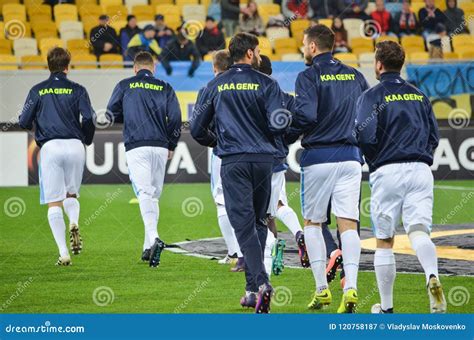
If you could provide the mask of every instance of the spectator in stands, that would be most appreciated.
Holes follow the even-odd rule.
[[[155,17],[155,31],[156,33],[155,38],[160,48],[164,48],[169,41],[174,37],[174,33],[173,29],[172,29],[165,24],[165,19],[163,15],[158,13]]]
[[[178,30],[178,33],[172,40],[171,39],[163,50],[160,56],[160,60],[168,75],[172,75],[172,68],[169,61],[193,61],[188,71],[188,76],[193,78],[195,70],[199,67],[201,58],[199,52],[194,44],[187,38],[188,34],[187,30],[181,26]]]
[[[265,30],[262,18],[259,14],[256,2],[253,0],[249,0],[247,6],[247,11],[241,17],[239,27],[240,32],[251,33],[255,35],[259,36],[263,34]]]
[[[337,15],[339,15],[343,18],[357,18],[363,20],[367,20],[371,18],[365,12],[368,5],[368,0],[334,0],[336,3],[336,7]]]
[[[150,24],[150,25],[145,26],[143,32],[136,34],[130,41],[128,45],[127,53],[127,57],[133,60],[135,56],[138,52],[145,51],[149,52],[156,57],[160,56],[161,50],[155,38],[155,34],[156,34],[154,26]]]
[[[449,45],[449,40],[447,30],[445,25],[440,23],[436,26],[435,33],[429,35],[427,39],[427,43],[429,55],[429,59],[444,59],[443,50],[443,40],[447,38]]]
[[[213,1],[209,4],[208,9],[207,15],[212,17],[219,23],[221,20],[221,9],[220,0],[211,0]]]
[[[218,28],[216,23],[213,17],[207,16],[204,29],[200,33],[196,41],[197,47],[202,58],[203,57],[210,52],[226,48],[225,47],[225,40],[223,32]]]
[[[235,34],[239,24],[239,17],[240,13],[244,14],[248,14],[247,8],[241,9],[240,6],[240,0],[221,0],[221,11],[222,23],[227,37],[231,37]]]
[[[335,34],[335,41],[333,53],[345,53],[350,52],[350,50],[348,46],[348,35],[347,31],[344,26],[342,19],[339,17],[335,17],[333,20],[332,26],[331,28]]]
[[[120,44],[124,58],[125,61],[133,61],[133,59],[128,58],[126,51],[127,51],[128,45],[130,41],[136,34],[140,33],[140,29],[137,25],[137,21],[135,16],[133,15],[128,15],[127,18],[127,25],[121,29],[120,34]]]
[[[314,15],[313,9],[310,5],[309,0],[282,0],[281,6],[283,15],[287,18],[296,19],[311,19]]]
[[[313,17],[316,18],[321,19],[326,18],[333,19],[336,11],[334,7],[334,0],[310,0],[310,5],[312,9],[314,14]]]
[[[393,23],[393,29],[394,33],[400,37],[410,35],[414,35],[418,34],[419,28],[419,24],[417,18],[415,14],[411,9],[410,4],[411,6],[411,0],[403,0],[402,7],[402,11],[394,18]]]
[[[371,17],[378,25],[376,35],[381,36],[389,35],[393,36],[395,35],[392,31],[392,18],[390,13],[385,8],[385,0],[375,0],[376,9],[371,13]]]
[[[109,21],[109,17],[106,15],[101,15],[99,18],[99,25],[93,28],[90,33],[90,41],[94,51],[95,55],[99,57],[100,55],[108,53],[115,53],[120,54],[119,38],[116,33],[115,29],[108,25]]]
[[[443,12],[446,18],[446,22],[445,22],[448,34],[454,34],[469,33],[468,29],[466,26],[466,21],[464,15],[464,11],[457,7],[457,0],[447,0],[446,3],[447,9]]]
[[[435,0],[425,0],[425,7],[420,9],[418,16],[421,24],[422,30],[422,34],[425,39],[425,41],[430,34],[435,33],[436,27],[439,23],[444,24],[445,18],[444,14],[440,9],[435,6]]]

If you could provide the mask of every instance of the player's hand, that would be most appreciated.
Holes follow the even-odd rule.
[[[168,153],[168,160],[171,160],[174,154],[174,151],[169,150]]]

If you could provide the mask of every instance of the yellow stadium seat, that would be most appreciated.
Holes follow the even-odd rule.
[[[76,0],[75,2],[78,9],[79,9],[84,6],[95,5],[99,4],[98,3],[97,0]]]
[[[21,57],[21,69],[25,70],[38,69],[46,69],[47,65],[43,57],[42,56],[32,55],[26,55]]]
[[[459,54],[455,52],[444,52],[443,54],[443,58],[446,60],[455,60],[459,59]]]
[[[20,1],[18,0],[0,0],[0,14],[2,14],[3,6],[6,4],[20,4]]]
[[[35,39],[37,39],[39,41],[46,39],[56,38],[58,37],[57,32],[56,30],[51,30],[43,31],[41,30],[36,32],[35,35]]]
[[[120,34],[120,30],[126,26],[127,25],[127,21],[125,20],[117,20],[112,22],[108,25],[111,26],[113,28],[114,28],[118,35]]]
[[[293,34],[296,32],[301,32],[303,31],[310,26],[310,21],[305,19],[299,19],[291,21],[290,25],[290,29]]]
[[[460,59],[467,60],[468,60],[472,61],[474,58],[474,51],[472,50],[467,50],[460,53]]]
[[[429,54],[426,52],[411,52],[413,53],[408,53],[409,58],[408,58],[410,63],[421,64],[427,64],[427,63],[429,59]]]
[[[132,14],[136,16],[138,22],[139,21],[150,20],[154,20],[155,12],[155,10],[153,6],[149,5],[137,5],[132,7]]]
[[[88,18],[81,19],[84,27],[84,32],[86,33],[86,37],[89,37],[90,35],[90,31],[99,24],[97,18],[88,17]]]
[[[45,38],[47,39],[43,39],[39,40],[39,49],[41,54],[46,55],[49,50],[54,47],[64,47],[64,43],[63,40],[56,38]]]
[[[169,16],[165,16],[165,24],[172,29],[175,30],[182,24],[182,21],[180,17],[175,15],[167,15]]]
[[[282,39],[277,39],[274,41],[274,45],[275,51],[276,53],[281,55],[284,54],[296,53],[298,51],[298,47],[295,39],[291,38],[280,38]]]
[[[267,49],[272,49],[272,47],[271,43],[269,39],[265,37],[260,37],[262,36],[258,37],[260,50]]]
[[[99,57],[100,66],[102,69],[117,68],[123,68],[123,59],[121,55],[115,54],[104,54]]]
[[[423,2],[412,2],[411,5],[411,9],[415,14],[418,17],[419,10],[424,7],[425,7],[425,3]]]
[[[125,18],[128,14],[128,9],[123,5],[115,5],[113,6],[107,6],[105,9],[105,13],[113,20],[114,17],[123,17]]]
[[[31,27],[34,34],[36,35],[38,31],[56,31],[56,26],[54,22],[52,21],[39,21],[37,22],[35,21],[31,23]]]
[[[358,59],[356,55],[352,53],[338,53],[334,55],[334,58],[342,62],[343,63],[352,67],[358,67]]]
[[[280,5],[276,4],[260,4],[258,5],[258,9],[260,16],[261,16],[264,23],[265,24],[266,24],[271,16],[275,16],[281,14],[281,10]]]
[[[17,70],[18,68],[17,61],[16,57],[12,55],[0,54],[0,70]]]
[[[27,14],[29,10],[32,9],[36,8],[44,4],[44,1],[42,0],[23,0],[23,4],[24,4],[27,10]],[[49,7],[51,8],[52,7],[48,5],[48,7]]]
[[[33,18],[37,21],[39,21],[39,18],[44,18],[42,19],[51,21],[52,19],[52,15],[51,6],[42,4],[42,5],[33,6],[31,7],[27,7],[27,12],[28,16],[31,22]]]
[[[404,49],[406,49],[410,47],[418,47],[419,51],[420,49],[424,51],[424,41],[422,37],[420,36],[403,36],[401,39],[401,45],[402,45]]]
[[[2,21],[0,21],[0,39],[5,39],[4,24],[4,22]]]
[[[267,56],[269,57],[271,61],[281,61],[282,55],[280,54],[271,54]]]
[[[452,38],[452,44],[455,51],[459,48],[464,48],[464,46],[471,46],[472,49],[474,49],[474,36],[467,34],[459,34],[457,35],[453,35]]]
[[[21,21],[13,20],[11,20],[4,23],[3,31],[3,35],[6,39],[13,40],[20,38],[32,37],[31,36],[31,28],[29,24],[29,23]]]
[[[95,55],[91,54],[72,54],[71,63],[72,68],[75,69],[96,69],[97,67],[97,59]]]
[[[13,45],[14,55],[20,57],[26,55],[37,55],[38,53],[37,47],[37,43],[36,39],[30,38],[20,38],[13,41]]]
[[[278,39],[289,38],[289,32],[288,28],[284,27],[270,27],[266,29],[265,34],[266,32],[266,36],[270,41],[273,48],[274,46],[274,41]]]
[[[178,6],[188,5],[199,4],[199,0],[175,0],[175,4]]]
[[[158,5],[172,5],[174,4],[174,0],[151,0],[149,4],[155,7]]]
[[[204,56],[203,60],[206,61],[211,61],[211,63],[213,59],[213,55],[210,53],[209,53],[205,55]]]
[[[469,12],[474,12],[474,2],[470,1],[472,2],[464,2],[460,4],[459,3],[459,7],[465,12],[465,14]],[[468,18],[468,16],[464,16],[467,18]]]
[[[89,53],[90,48],[90,44],[88,40],[84,39],[71,39],[67,41],[67,49],[70,51],[74,51],[78,52],[83,51],[81,52]]]
[[[356,38],[358,37],[354,38],[350,41],[350,45],[352,49],[352,53],[359,55],[362,53],[369,53],[374,51],[374,49],[373,40],[366,38]]]
[[[2,12],[3,16],[3,20],[4,22],[8,22],[10,20],[18,20],[26,22],[26,9],[24,5],[20,4],[4,4]]]
[[[472,51],[473,50],[472,46],[468,45],[466,46],[458,46],[458,48],[454,51],[459,54],[460,58],[461,57],[467,53]]]
[[[174,5],[166,4],[160,4],[155,7],[155,13],[163,15],[165,18],[165,23],[168,19],[168,16],[170,15],[177,16],[175,15],[181,16],[181,11],[180,7]]]
[[[77,8],[75,5],[69,4],[58,4],[53,7],[53,11],[56,22],[57,22],[59,17],[63,20],[73,21],[78,19],[78,13]]]
[[[385,36],[381,36],[377,38],[376,39],[375,41],[376,43],[384,41],[393,41],[399,43],[399,41],[397,37],[391,36],[387,36],[387,35]]]
[[[424,46],[406,46],[408,47],[404,47],[404,50],[407,55],[411,53],[421,52],[425,52]]]
[[[87,4],[80,7],[79,8],[79,13],[81,20],[82,20],[88,17],[92,17],[96,20],[98,20],[99,16],[103,14],[104,12],[101,6],[100,6],[96,4]]]
[[[99,0],[99,4],[102,6],[104,10],[109,6],[117,6],[122,5],[122,0]]]
[[[12,43],[10,40],[4,39],[0,39],[0,54],[3,55],[8,54],[12,54]]]
[[[330,28],[332,27],[333,20],[331,19],[320,19],[319,18],[318,23]]]

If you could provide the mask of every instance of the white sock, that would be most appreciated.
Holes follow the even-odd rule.
[[[52,233],[58,247],[59,251],[61,257],[69,257],[69,252],[66,243],[66,227],[64,219],[63,214],[62,208],[58,206],[48,208],[48,219]]]
[[[266,241],[264,252],[264,263],[266,272],[269,277],[271,276],[272,268],[272,250],[275,243],[276,239],[273,233],[269,231],[268,230]]]
[[[157,227],[159,215],[159,210],[157,202],[151,198],[139,198],[139,204],[142,217],[144,224],[145,230],[145,234],[148,240],[149,248],[155,241],[155,239],[159,237],[158,234]]]
[[[360,238],[356,230],[347,230],[341,234],[342,251],[344,271],[345,271],[345,278],[344,293],[349,289],[357,289],[357,279],[359,264],[360,260],[361,248]]]
[[[325,269],[326,269],[326,247],[322,233],[322,228],[319,226],[305,226],[304,231],[305,238],[305,242],[313,274],[316,284],[317,291],[319,292],[328,287]]]
[[[238,257],[243,257],[242,253],[241,253],[239,245],[235,235],[235,232],[230,222],[224,206],[222,208],[218,207],[218,223],[225,242],[228,250],[228,255],[232,255],[236,253]],[[224,209],[224,211],[221,210]]]
[[[387,249],[377,248],[374,257],[374,264],[378,288],[381,301],[381,305],[382,309],[386,311],[388,309],[393,308],[393,290],[396,274],[396,266],[394,254],[392,249]]]
[[[296,236],[297,232],[302,231],[302,228],[299,221],[297,216],[293,209],[291,207],[283,205],[277,211],[276,216],[281,222],[287,226],[294,236]]]
[[[430,237],[427,233],[419,231],[420,232],[415,231],[415,232],[409,234],[409,236],[413,250],[415,251],[419,261],[422,266],[425,273],[426,279],[426,283],[428,283],[430,275],[435,275],[439,280],[438,269],[438,263],[436,251],[436,248]]]
[[[63,207],[65,212],[69,219],[69,224],[74,224],[78,225],[79,216],[80,210],[80,205],[78,200],[74,197],[68,197],[70,198],[66,198],[63,202]]]

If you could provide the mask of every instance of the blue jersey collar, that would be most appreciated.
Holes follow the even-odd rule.
[[[242,63],[236,63],[238,64],[234,64],[229,67],[232,68],[241,68],[245,69],[248,68],[252,68],[252,66],[248,64]]]
[[[50,78],[56,78],[65,79],[67,77],[66,73],[62,72],[53,72],[52,74],[51,72]]]
[[[326,61],[332,60],[333,58],[332,52],[325,52],[313,57],[313,64],[321,62]]]
[[[380,75],[380,80],[381,82],[386,81],[392,81],[396,80],[403,81],[404,83],[403,77],[402,79],[399,72],[385,72]]]
[[[153,73],[150,71],[146,69],[142,69],[137,72],[137,76],[153,76]]]

